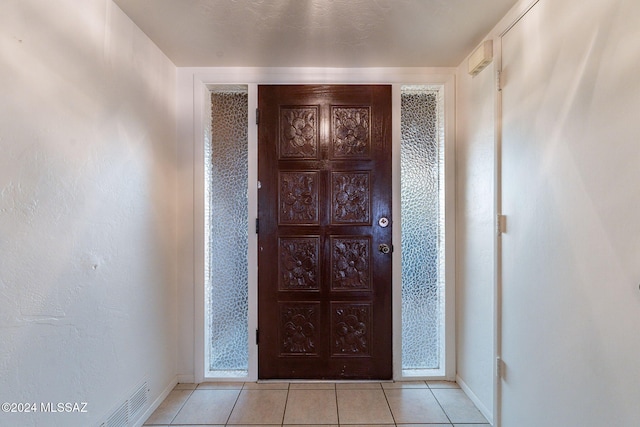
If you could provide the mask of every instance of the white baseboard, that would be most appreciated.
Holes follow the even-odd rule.
[[[492,426],[493,426],[493,414],[480,400],[473,392],[464,381],[460,376],[456,376],[456,381],[461,388]]]
[[[144,423],[166,398],[168,395],[174,388],[178,382],[178,378],[174,377],[160,395],[154,401],[145,412],[142,417],[135,422],[134,427],[141,427]]]

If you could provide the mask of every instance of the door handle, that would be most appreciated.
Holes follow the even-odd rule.
[[[379,251],[384,254],[387,254],[391,252],[391,249],[389,245],[385,244],[380,244],[378,248]]]

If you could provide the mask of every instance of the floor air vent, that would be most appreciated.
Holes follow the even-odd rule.
[[[145,406],[147,402],[148,398],[148,391],[147,384],[145,381],[133,394],[129,400],[129,419],[135,420]]]
[[[127,402],[126,402],[120,406],[108,419],[106,423],[106,427],[129,427],[128,406]]]
[[[105,423],[101,424],[101,427],[130,427],[137,420],[138,416],[142,414],[145,407],[148,401],[148,387],[146,381],[134,390],[130,397],[115,410]]]

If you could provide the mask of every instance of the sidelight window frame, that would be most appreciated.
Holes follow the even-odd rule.
[[[393,254],[393,364],[394,380],[455,380],[455,170],[455,68],[332,69],[320,68],[221,68],[192,70],[193,98],[193,192],[194,196],[193,227],[193,269],[194,281],[192,310],[185,303],[179,315],[183,323],[193,322],[194,337],[193,350],[193,378],[194,382],[213,381],[256,381],[258,377],[257,366],[258,348],[255,341],[255,332],[257,328],[257,238],[254,220],[257,216],[257,128],[256,124],[257,86],[263,84],[388,84],[392,86],[392,141],[393,229],[393,246],[401,249],[400,172],[400,99],[402,85],[419,85],[442,88],[444,119],[444,171],[445,247],[444,327],[443,331],[444,355],[439,369],[418,374],[403,372],[402,366],[401,267],[401,253],[397,249]],[[208,369],[207,350],[205,279],[205,203],[204,136],[210,120],[210,91],[225,85],[241,85],[247,88],[248,98],[248,239],[248,369],[246,375],[232,376],[217,376]]]

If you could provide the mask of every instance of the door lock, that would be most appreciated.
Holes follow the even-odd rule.
[[[390,253],[391,251],[391,249],[389,245],[385,244],[380,244],[378,248],[381,253],[386,254]]]

